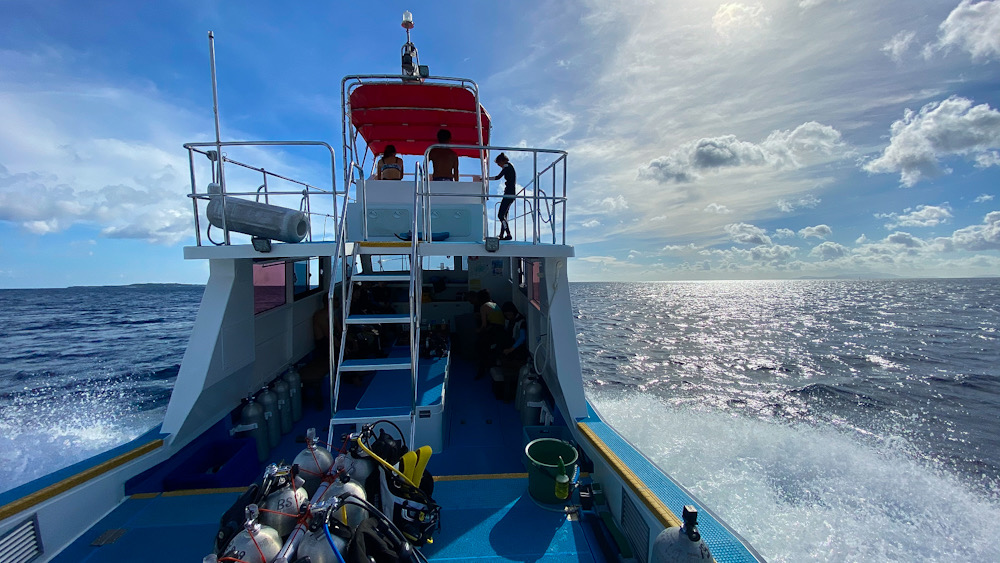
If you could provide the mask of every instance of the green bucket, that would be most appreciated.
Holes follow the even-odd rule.
[[[531,497],[539,503],[548,504],[564,504],[567,500],[556,498],[555,493],[556,478],[559,474],[559,457],[561,456],[565,467],[567,476],[571,478],[574,474],[578,457],[578,452],[574,445],[562,440],[551,438],[539,438],[528,443],[525,449],[527,461],[526,465],[528,472],[528,490]]]

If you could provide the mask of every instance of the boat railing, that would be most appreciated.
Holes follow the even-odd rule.
[[[513,217],[522,219],[523,231],[515,234],[515,239],[533,244],[566,244],[567,164],[568,152],[553,149],[483,145],[436,144],[428,147],[424,154],[423,168],[427,170],[431,150],[435,148],[468,149],[481,150],[483,155],[490,151],[498,151],[506,153],[511,161],[519,161],[526,157],[531,157],[531,177],[514,195],[515,205],[521,203],[522,213]],[[490,177],[481,177],[482,189],[481,194],[451,193],[445,190],[432,192],[430,174],[418,181],[417,194],[419,201],[415,206],[424,226],[419,234],[425,242],[432,240],[433,226],[433,216],[432,209],[435,198],[467,198],[471,203],[482,202],[483,233],[488,233],[489,217],[487,213],[489,199],[495,200],[494,206],[496,210],[506,195],[490,193]],[[551,181],[551,195],[541,188],[542,183]],[[550,161],[539,169],[539,158],[551,157]],[[435,182],[434,186],[444,188],[444,182]],[[543,241],[543,234],[547,234],[551,242]],[[543,233],[544,225],[548,225],[548,233]]]
[[[276,206],[291,211],[300,211],[310,220],[303,241],[342,240],[339,236],[347,201],[347,189],[337,190],[335,155],[333,147],[323,141],[230,141],[189,143],[183,145],[189,156],[191,192],[188,196],[192,200],[196,245],[203,246],[202,235],[213,245],[220,246],[233,244],[231,235],[239,231],[229,228],[230,214],[226,209],[236,200]],[[249,151],[263,147],[322,147],[329,156],[330,187],[321,187],[292,178],[261,166],[255,166],[234,158],[223,152],[226,147],[243,147]],[[204,177],[204,166],[200,166],[194,155],[204,156],[210,163],[210,179],[206,186],[199,184],[206,181],[198,176],[199,169]],[[217,199],[221,204],[222,210],[217,219],[220,224],[208,218],[208,204]],[[255,189],[229,189],[227,185],[227,173],[240,185],[261,184]],[[223,241],[216,241],[210,236],[213,225],[223,230]],[[328,232],[326,227],[332,220],[334,232]],[[209,223],[202,229],[201,222],[207,218]],[[321,220],[322,229],[316,227],[316,219]]]

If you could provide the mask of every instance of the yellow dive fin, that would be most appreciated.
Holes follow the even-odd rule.
[[[400,464],[403,476],[413,484],[413,480],[411,476],[418,462],[418,454],[414,451],[407,451],[402,457]]]
[[[410,481],[419,487],[424,471],[432,455],[432,448],[428,445],[424,445],[417,450],[417,461],[410,479]]]

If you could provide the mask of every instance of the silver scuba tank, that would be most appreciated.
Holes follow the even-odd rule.
[[[284,375],[284,381],[288,384],[292,418],[293,422],[298,422],[302,417],[302,405],[301,382],[301,377],[294,366],[288,368]]]
[[[349,494],[355,497],[363,500],[367,500],[363,482],[352,479],[351,476],[345,474],[329,486],[327,494],[327,498],[334,497],[339,497],[345,494]],[[368,510],[355,504],[346,504],[334,510],[330,518],[335,518],[348,525],[351,529],[355,529],[359,524],[369,516]]]
[[[271,448],[276,447],[280,443],[281,432],[279,416],[277,410],[277,395],[267,387],[265,386],[257,396],[257,400],[264,409],[264,415],[266,422],[268,438]]]
[[[277,404],[281,433],[286,434],[290,432],[292,428],[292,417],[288,384],[280,377],[273,382],[271,386],[278,399]]]
[[[524,406],[524,393],[528,383],[537,377],[533,374],[532,374],[529,367],[526,365],[521,368],[519,372],[515,400],[515,406],[516,410],[521,411]]]
[[[541,383],[536,379],[527,383],[524,390],[524,401],[521,413],[521,418],[522,426],[533,426],[538,425],[541,415],[541,406],[533,406],[529,403],[537,403],[544,400],[544,389]]]
[[[247,519],[243,530],[232,540],[223,552],[224,556],[229,556],[248,563],[270,563],[278,553],[282,546],[281,538],[273,528],[260,524],[257,520],[260,511],[256,504],[249,504],[246,509]]]
[[[360,457],[356,456],[353,451],[351,453],[338,455],[334,463],[334,470],[350,475],[353,480],[363,485],[374,470],[375,468],[375,462],[369,456]]]
[[[274,528],[282,538],[287,537],[295,527],[301,506],[309,502],[309,496],[306,489],[302,487],[304,483],[303,479],[294,474],[291,467],[287,466],[278,467],[273,464],[266,469],[265,478],[277,480],[277,488],[270,493],[261,504],[262,512],[260,519],[261,523]]]
[[[683,563],[701,561],[714,561],[707,545],[701,539],[700,534],[697,529],[697,509],[692,505],[686,505],[683,509],[683,526],[666,528],[656,536],[652,548],[652,562],[657,563]]]
[[[327,516],[326,511],[316,512],[315,505],[313,509],[315,515],[309,526],[309,531],[301,541],[296,550],[296,557],[301,558],[308,557],[311,563],[338,563],[338,559],[331,547],[324,528]],[[347,542],[338,535],[331,533],[331,537],[338,551],[343,555],[347,549]]]
[[[240,413],[240,426],[257,426],[248,431],[249,436],[255,440],[257,449],[258,461],[262,462],[267,459],[270,447],[263,407],[257,403],[250,397]]]
[[[306,448],[295,457],[292,463],[299,466],[301,476],[305,482],[304,487],[311,498],[322,481],[323,477],[333,465],[334,457],[327,449],[320,446],[316,443],[316,428],[309,428],[306,435]]]

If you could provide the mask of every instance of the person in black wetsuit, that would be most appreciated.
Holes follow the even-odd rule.
[[[511,240],[512,238],[507,219],[509,209],[515,200],[516,188],[516,171],[504,153],[500,153],[495,159],[495,163],[502,167],[501,172],[496,176],[491,178],[491,180],[500,180],[502,177],[505,181],[505,185],[503,199],[499,208],[497,217],[501,223],[501,231],[498,237],[502,240]]]

